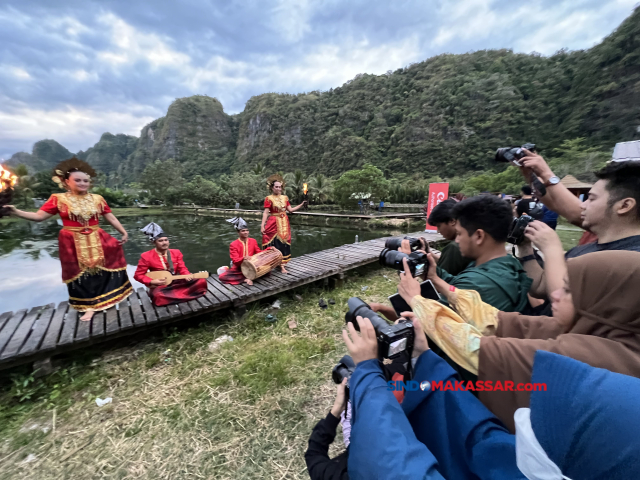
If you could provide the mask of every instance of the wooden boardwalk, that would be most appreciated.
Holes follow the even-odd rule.
[[[378,213],[370,215],[355,213],[332,213],[305,211],[296,211],[289,216],[325,217],[330,218],[355,219],[367,220],[378,219],[391,219],[398,218],[402,219],[409,218],[425,218],[426,216],[423,212],[415,213]],[[234,209],[228,209],[212,207],[203,207],[182,206],[173,208],[176,210],[188,210],[196,212],[205,212],[222,214],[227,215],[257,215],[261,216],[264,210]]]
[[[287,266],[288,275],[275,271],[255,281],[253,286],[243,285],[224,285],[215,274],[208,279],[208,293],[199,299],[166,307],[153,307],[145,288],[140,288],[115,308],[95,314],[90,322],[79,322],[80,313],[68,307],[66,300],[57,306],[53,304],[0,314],[0,370],[42,359],[116,338],[130,335],[191,317],[228,308],[242,308],[247,304],[321,279],[339,276],[348,270],[378,261],[378,257],[387,237],[354,244],[350,244],[294,258]],[[408,235],[416,236],[421,235],[431,241],[437,241],[443,238],[436,234],[420,232]]]

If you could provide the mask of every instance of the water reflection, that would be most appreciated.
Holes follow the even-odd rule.
[[[56,303],[67,299],[67,290],[61,279],[61,269],[58,257],[58,234],[61,227],[55,218],[42,223],[14,222],[0,225],[0,313],[51,303]],[[218,267],[229,264],[228,244],[238,237],[234,229],[221,218],[186,215],[155,217],[125,217],[119,219],[129,234],[129,241],[125,246],[129,277],[135,288],[142,286],[133,280],[133,273],[141,253],[153,247],[139,230],[152,220],[157,223],[170,235],[171,247],[181,249],[187,266],[192,271],[206,270],[214,273]],[[357,234],[362,241],[382,236],[383,232],[328,227],[295,225],[292,232],[293,247],[292,252],[293,257],[353,242]],[[260,241],[259,221],[248,219],[251,236]],[[116,236],[116,232],[107,224],[106,231]]]

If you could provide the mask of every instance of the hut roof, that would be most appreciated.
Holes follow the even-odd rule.
[[[592,187],[592,184],[585,183],[580,181],[571,175],[567,175],[560,181],[564,186],[569,189],[588,189]]]

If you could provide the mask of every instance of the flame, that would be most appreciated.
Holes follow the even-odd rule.
[[[12,188],[16,184],[18,177],[14,175],[8,170],[4,168],[0,164],[0,192],[6,189]]]
[[[303,185],[303,191],[306,196],[308,189],[308,185],[309,184],[305,183]]]

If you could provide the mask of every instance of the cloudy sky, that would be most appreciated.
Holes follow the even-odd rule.
[[[381,74],[442,53],[459,53],[488,48],[511,48],[516,52],[552,54],[559,49],[588,49],[616,28],[632,11],[638,0],[544,0],[515,2],[511,0],[312,0],[153,0],[0,0],[0,158],[7,158],[16,151],[30,151],[34,141],[52,137],[74,152],[92,146],[105,131],[138,135],[143,125],[163,115],[173,99],[201,93],[219,98],[227,113],[239,113],[251,96],[266,92],[296,93],[339,86],[359,73]]]

